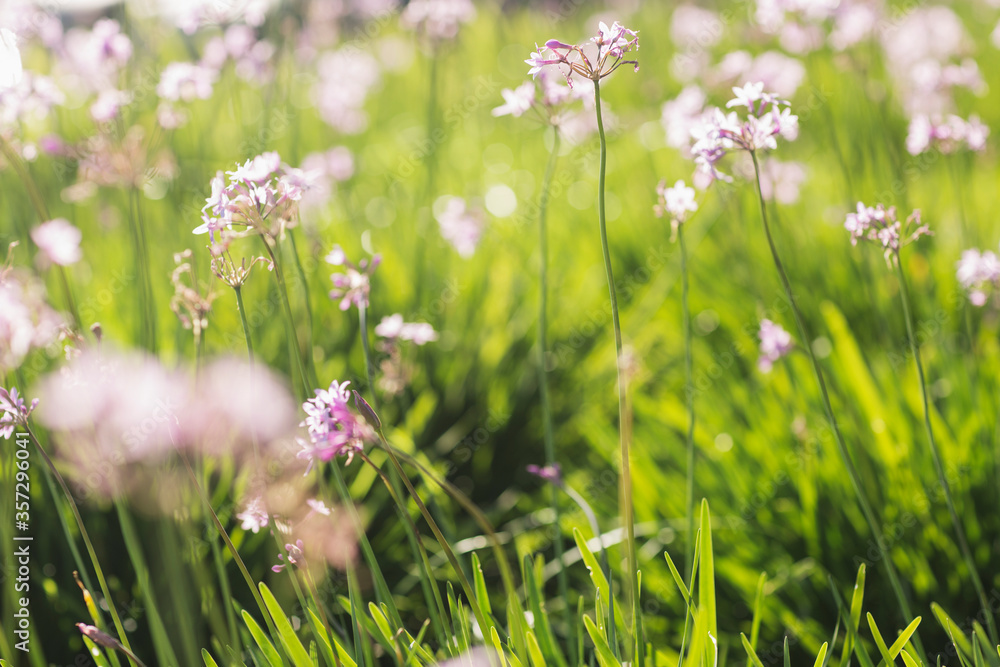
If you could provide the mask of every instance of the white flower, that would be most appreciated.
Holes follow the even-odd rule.
[[[0,28],[0,91],[10,88],[18,84],[21,80],[23,72],[21,58],[17,43],[17,35],[6,29]]]

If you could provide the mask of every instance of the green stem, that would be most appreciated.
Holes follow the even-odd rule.
[[[619,403],[619,431],[621,455],[624,519],[627,536],[628,577],[632,603],[633,617],[633,628],[637,628],[639,621],[638,578],[637,555],[635,543],[629,440],[626,433],[627,391],[625,374],[622,366],[623,347],[616,291],[607,234],[605,206],[605,184],[607,153],[606,140],[601,109],[600,84],[599,80],[594,80],[595,104],[600,143],[600,160],[598,194],[598,207],[600,231],[604,261],[608,282],[615,340]],[[636,664],[642,664],[641,656],[643,644],[640,638],[636,638],[635,644],[639,654]],[[609,599],[609,607],[613,609],[613,602]]]
[[[375,390],[373,361],[368,337],[367,320],[367,305],[359,305],[359,332],[361,340],[369,394],[372,400],[372,407],[377,414],[379,411],[379,404],[377,395]]]
[[[120,642],[125,648],[131,651],[131,646],[123,626],[92,542],[76,503],[64,479],[55,467],[53,462],[45,451],[37,437],[29,426],[25,425],[26,430],[49,469],[58,482],[73,513],[93,566]]]
[[[688,522],[688,529],[685,568],[690,571],[692,565],[695,541],[694,494],[694,476],[695,458],[694,433],[696,420],[694,402],[692,338],[692,331],[688,296],[689,292],[689,282],[686,245],[684,238],[684,224],[678,226],[678,237],[680,252],[682,291],[683,326],[685,342],[685,389],[688,418],[688,425],[686,437],[686,498],[685,509]]]
[[[942,464],[940,452],[935,439],[930,416],[930,404],[922,362],[914,332],[913,317],[910,309],[908,289],[898,250],[893,258],[900,287],[900,294],[910,347],[916,364],[922,397],[924,423],[935,470],[944,495],[949,513],[962,555],[968,569],[982,608],[991,640],[995,645],[998,641],[996,624],[990,606],[963,528],[955,507],[950,487]]]
[[[548,238],[546,217],[551,185],[559,155],[560,143],[560,134],[558,126],[553,126],[553,144],[541,187],[538,222],[539,229],[540,265],[539,273],[540,289],[538,349],[539,357],[539,383],[542,412],[546,465],[553,466],[556,462],[553,426],[547,374],[547,309],[548,287]],[[564,552],[558,490],[555,485],[549,485],[550,505],[553,511],[555,534],[553,541],[555,558],[560,565],[557,578],[560,597],[567,602],[564,608],[564,621],[570,633],[568,640],[571,664],[577,664],[575,633],[572,610],[568,604],[569,592],[567,573],[562,565]]]
[[[210,515],[217,531],[225,543],[229,552],[242,574],[256,602],[264,620],[267,625],[272,637],[278,637],[279,635],[259,591],[257,586],[228,534],[211,504],[210,500],[199,482],[192,467],[186,456],[179,452],[181,458],[192,482],[203,504]]]
[[[241,289],[242,285],[237,285],[233,287],[235,292],[237,301],[238,308],[245,337],[250,367],[253,368],[255,361],[255,357],[250,328],[247,319]]]
[[[311,304],[309,284],[297,249],[297,245],[293,228],[289,229],[287,233],[291,243],[291,247],[298,275],[301,282],[306,311],[309,335],[307,340],[308,350],[307,358],[308,364],[308,369],[311,373],[310,380],[316,386],[318,386],[318,377],[315,368],[315,363],[312,352],[313,348],[314,324],[313,314]]]
[[[760,169],[755,151],[750,151],[754,166],[761,218],[772,257],[780,278],[786,297],[792,309],[802,345],[810,360],[819,387],[826,416],[835,437],[839,453],[842,459],[863,514],[882,555],[891,586],[899,604],[902,615],[906,620],[914,618],[911,609],[903,590],[897,572],[886,547],[876,516],[862,488],[860,476],[854,464],[837,422],[821,368],[810,343],[811,339],[805,325],[804,319],[793,296],[791,285],[783,267],[771,234],[760,182]],[[912,640],[921,661],[926,662],[922,645],[918,635],[914,633]]]
[[[448,541],[441,531],[437,523],[416,491],[399,462],[392,447],[388,443],[381,428],[378,432],[381,446],[387,453],[394,468],[406,487],[408,492],[414,500],[419,510],[451,564],[468,599],[469,605],[472,609],[481,628],[489,628],[492,624],[488,623],[479,605],[475,603],[476,598],[475,593],[468,579]]]
[[[297,368],[303,387],[303,398],[310,396],[311,391],[308,385],[308,380],[302,360],[295,331],[295,325],[289,302],[285,282],[280,264],[276,259],[275,254],[264,236],[260,236],[261,240],[266,249],[272,263],[278,287],[279,296],[285,315],[286,332],[288,340],[288,349],[292,364]]]

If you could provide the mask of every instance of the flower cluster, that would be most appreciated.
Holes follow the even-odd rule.
[[[410,341],[419,346],[438,339],[438,335],[431,324],[421,322],[411,323],[405,322],[402,315],[398,313],[384,318],[375,328],[375,335],[390,341]]]
[[[733,87],[733,93],[737,96],[726,104],[727,108],[746,107],[748,111],[746,118],[742,120],[735,111],[726,113],[717,108],[702,123],[691,130],[695,143],[691,150],[697,167],[696,183],[709,184],[716,180],[731,181],[731,177],[718,171],[716,165],[725,155],[735,150],[755,151],[765,149],[776,149],[778,135],[787,140],[794,140],[798,133],[798,117],[791,114],[788,101],[780,100],[774,93],[764,93],[762,82],[754,83],[748,82],[742,87]]]
[[[452,40],[457,37],[460,26],[474,20],[476,16],[476,10],[472,0],[410,0],[401,14],[401,24],[424,35],[433,42]]]
[[[267,152],[248,160],[233,171],[225,172],[229,177],[227,185],[223,172],[219,171],[211,182],[211,194],[202,210],[202,224],[192,231],[196,234],[209,233],[213,243],[213,253],[217,255],[227,248],[230,235],[223,234],[220,239],[215,238],[217,233],[238,231],[237,235],[264,234],[273,238],[279,236],[284,229],[292,224],[295,206],[311,183],[312,174],[283,164],[277,152]]]
[[[325,258],[326,262],[332,265],[345,267],[345,272],[330,274],[334,287],[328,294],[332,300],[340,299],[339,310],[346,311],[353,304],[360,308],[367,308],[369,304],[370,284],[370,276],[381,261],[381,256],[376,254],[370,261],[365,259],[361,260],[358,265],[352,263],[339,245],[335,245]]]
[[[38,404],[39,399],[33,399],[30,406],[26,405],[22,397],[20,397],[16,388],[12,388],[9,392],[4,388],[0,386],[0,409],[3,413],[0,417],[0,437],[7,439],[12,435],[16,426],[27,426],[29,416]]]
[[[365,442],[375,441],[376,433],[370,424],[349,406],[351,396],[348,389],[349,382],[338,383],[335,379],[327,390],[315,389],[316,396],[302,404],[307,417],[299,424],[307,429],[309,442],[300,440],[301,450],[298,454],[299,458],[309,461],[309,470],[316,461],[326,462],[338,456],[347,455],[349,464],[355,452],[362,451]]]
[[[867,208],[862,202],[858,202],[856,212],[847,214],[844,225],[851,235],[851,244],[856,246],[859,239],[873,242],[882,246],[887,262],[903,247],[923,236],[932,234],[927,225],[921,224],[920,209],[915,209],[905,221],[905,225],[897,219],[895,206],[886,209],[882,204]]]
[[[952,153],[964,147],[971,151],[980,152],[985,150],[989,129],[976,115],[971,115],[967,121],[953,114],[928,116],[923,113],[911,118],[906,143],[907,151],[912,155],[918,155],[933,148],[944,154]]]
[[[587,43],[580,45],[567,44],[555,39],[548,40],[542,49],[538,47],[525,62],[530,65],[529,74],[536,75],[546,67],[555,66],[566,78],[568,85],[572,88],[574,74],[596,82],[606,77],[623,65],[630,64],[638,71],[638,60],[625,60],[626,55],[639,48],[638,39],[638,32],[626,28],[615,21],[610,28],[604,22],[600,22],[598,34]]]
[[[474,254],[484,230],[486,222],[482,210],[470,208],[463,198],[454,196],[440,198],[439,203],[443,203],[443,207],[435,216],[438,222],[442,237],[452,245],[461,257],[468,258]]]
[[[758,369],[765,374],[770,372],[775,362],[789,353],[794,347],[791,334],[782,327],[768,319],[762,319],[758,336],[760,340],[760,356],[758,360]]]
[[[33,276],[14,271],[5,265],[0,266],[0,371],[16,368],[32,349],[44,348],[55,342],[65,324],[63,318],[47,303],[44,284]]]
[[[527,472],[544,480],[553,483],[557,486],[562,486],[562,478],[561,467],[557,462],[550,465],[540,466],[534,464],[530,464],[525,467]]]
[[[527,81],[514,89],[504,89],[500,92],[504,100],[504,104],[491,110],[494,117],[509,115],[519,117],[531,110],[536,110],[548,122],[553,125],[560,125],[566,118],[565,107],[573,102],[586,96],[586,91],[567,86],[549,71],[542,69],[532,81]]]
[[[80,244],[82,237],[80,230],[64,219],[58,218],[46,222],[31,230],[31,238],[41,251],[48,262],[56,265],[67,266],[79,261],[82,255],[80,248]]]
[[[969,249],[964,251],[957,265],[956,277],[959,282],[969,293],[970,302],[975,306],[980,307],[986,304],[990,292],[996,292],[1000,287],[1000,258],[996,253],[989,251],[982,252],[977,249]]]
[[[654,212],[657,217],[669,216],[671,223],[671,241],[675,240],[680,226],[686,221],[688,214],[697,211],[698,207],[695,197],[694,189],[686,186],[683,180],[678,180],[673,187],[668,188],[664,179],[657,186],[658,203],[654,207]]]

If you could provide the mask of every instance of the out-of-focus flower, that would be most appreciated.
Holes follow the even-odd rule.
[[[990,293],[995,293],[1000,286],[1000,257],[992,251],[981,252],[977,249],[964,250],[957,264],[956,279],[969,293],[970,302],[975,306],[980,307],[986,304]]]
[[[834,20],[834,26],[828,37],[828,42],[835,50],[843,51],[861,42],[873,34],[883,13],[883,9],[880,2],[872,2],[872,0],[852,0],[841,2],[838,7]]]
[[[119,115],[121,107],[127,105],[131,100],[131,96],[126,92],[109,88],[99,92],[97,98],[90,108],[90,113],[93,120],[98,123],[106,123],[116,119]]]
[[[82,256],[80,245],[82,237],[81,231],[64,218],[57,218],[44,223],[31,230],[31,238],[42,252],[47,260],[56,265],[67,266],[79,261]]]
[[[204,329],[208,327],[208,314],[211,310],[211,305],[216,295],[209,289],[203,295],[195,279],[195,275],[190,260],[193,253],[188,249],[180,253],[175,253],[174,260],[177,265],[171,275],[171,282],[174,287],[174,293],[170,303],[171,310],[175,313],[184,328],[193,331],[196,347]]]
[[[765,198],[772,198],[779,203],[785,205],[795,204],[799,199],[800,188],[807,179],[807,172],[804,164],[800,162],[781,162],[770,158],[762,165],[761,174],[761,190]]]
[[[22,63],[16,35],[5,28],[0,28],[0,91],[13,87],[21,81],[23,74]]]
[[[0,270],[0,370],[10,370],[17,367],[32,349],[45,348],[55,343],[64,324],[64,319],[47,303],[44,285],[37,278],[8,268],[5,264]]]
[[[792,350],[794,346],[791,335],[779,325],[768,319],[761,319],[758,336],[760,340],[760,355],[758,361],[758,367],[761,372],[768,373],[772,370],[773,364]]]
[[[314,152],[306,155],[300,168],[303,172],[313,175],[310,188],[305,192],[299,204],[302,217],[306,223],[315,218],[314,213],[326,204],[337,189],[338,184],[348,180],[354,175],[355,169],[354,155],[346,146],[336,146],[322,152]]]
[[[671,19],[670,34],[673,42],[683,49],[699,49],[703,50],[715,45],[721,39],[724,29],[724,22],[716,12],[691,4],[682,4],[675,8]]]
[[[575,116],[569,110],[570,104],[587,96],[586,92],[578,88],[572,88],[561,82],[562,78],[544,69],[537,74],[534,81],[526,81],[515,89],[502,89],[501,94],[505,103],[493,109],[492,114],[497,117],[508,115],[519,117],[531,110],[535,110],[544,122],[556,126],[562,126]]]
[[[294,433],[296,422],[296,404],[284,379],[265,365],[259,363],[252,366],[243,358],[224,357],[212,361],[203,368],[198,377],[197,391],[187,393],[188,403],[179,422],[181,440],[187,447],[208,455],[247,458],[253,455],[253,441],[265,444]]]
[[[550,465],[540,466],[533,464],[526,465],[526,471],[531,474],[536,476],[546,481],[551,482],[558,486],[562,486],[562,480],[561,467],[557,462]]]
[[[534,82],[530,81],[526,81],[514,89],[505,89],[501,90],[501,94],[504,100],[504,104],[492,110],[492,115],[496,117],[507,115],[511,115],[514,117],[519,117],[529,110],[533,105],[535,98],[536,88]]]
[[[662,109],[661,122],[666,133],[666,145],[689,153],[692,140],[691,130],[705,121],[705,113],[706,95],[700,87],[692,84],[685,87],[677,97],[664,103]]]
[[[923,236],[932,234],[927,225],[921,223],[921,217],[919,209],[914,210],[905,222],[905,226],[896,218],[896,210],[894,206],[887,209],[881,204],[867,208],[862,202],[858,202],[856,212],[847,214],[845,221],[845,228],[851,235],[851,245],[856,245],[859,239],[876,243],[882,247],[887,262],[891,262],[891,258],[897,254],[900,249]]]
[[[439,224],[439,228],[443,238],[450,243],[463,258],[471,257],[475,252],[485,227],[485,217],[479,209],[470,209],[463,197],[451,196],[446,199],[442,208],[435,216]]]
[[[256,534],[269,523],[268,513],[266,508],[264,499],[260,496],[252,496],[246,503],[241,511],[235,515],[235,518],[241,522],[241,529],[245,531],[249,530]]]
[[[70,74],[76,86],[95,93],[104,90],[117,88],[120,72],[132,57],[133,45],[128,36],[121,32],[120,23],[111,19],[99,19],[90,30],[82,28],[73,28],[67,32],[63,43],[57,68]]]
[[[678,180],[672,187],[668,188],[665,180],[661,180],[657,187],[658,202],[654,207],[654,212],[657,217],[669,216],[672,230],[671,241],[675,240],[679,227],[686,221],[688,213],[697,211],[698,207],[695,197],[694,189],[686,186],[683,180]]]
[[[413,342],[417,345],[422,345],[438,339],[438,334],[429,323],[405,323],[401,314],[395,314],[384,318],[375,328],[375,334],[386,339],[408,341]]]
[[[764,92],[763,84],[747,82],[743,87],[733,87],[736,97],[727,103],[727,107],[746,107],[749,113],[743,121],[735,112],[725,113],[718,108],[698,126],[691,130],[692,137],[696,140],[692,150],[697,169],[695,184],[700,187],[715,180],[732,180],[717,170],[716,164],[728,153],[734,150],[756,151],[777,148],[776,137],[780,135],[787,140],[795,140],[798,132],[798,118],[790,112],[789,103],[780,99],[773,93]]]
[[[198,99],[204,100],[211,97],[214,84],[218,77],[218,70],[188,62],[174,62],[167,65],[164,69],[156,89],[160,98],[171,102],[182,101],[188,102]]]
[[[329,295],[332,300],[340,299],[339,309],[346,311],[353,304],[360,308],[367,308],[369,304],[370,282],[370,276],[381,261],[381,256],[376,254],[371,260],[363,259],[356,265],[348,260],[340,245],[335,245],[325,259],[331,265],[345,267],[345,273],[335,273],[330,276],[334,286]]]
[[[455,39],[462,24],[467,24],[476,18],[476,10],[474,4],[469,0],[412,0],[406,4],[400,18],[401,24],[425,36],[433,42],[438,42]]]
[[[367,128],[368,118],[363,106],[371,90],[379,83],[381,76],[378,62],[371,54],[356,47],[346,47],[321,56],[317,64],[317,80],[312,93],[320,117],[333,128],[347,134],[359,134]]]
[[[639,65],[637,60],[625,60],[626,55],[638,49],[638,32],[626,28],[616,21],[609,28],[604,22],[600,22],[598,34],[587,43],[576,45],[567,44],[555,39],[548,40],[542,49],[538,47],[525,62],[530,65],[529,74],[536,75],[548,67],[553,67],[566,77],[567,85],[573,86],[572,76],[576,74],[586,79],[597,81],[606,77],[623,65],[630,64],[637,72]]]
[[[72,153],[78,160],[77,183],[63,191],[64,200],[76,202],[92,196],[99,187],[132,188],[143,189],[156,181],[170,181],[176,176],[177,166],[173,155],[167,147],[151,155],[144,129],[140,126],[132,126],[120,140],[105,132],[101,132],[72,149]]]
[[[26,119],[42,119],[47,117],[53,107],[64,103],[65,95],[50,78],[26,71],[16,83],[9,87],[0,86],[0,126],[14,125]]]
[[[26,405],[23,398],[19,395],[16,387],[12,387],[10,391],[0,386],[0,409],[3,413],[0,417],[0,437],[8,440],[13,433],[15,428],[27,426],[29,417],[38,404],[40,399],[33,399],[30,405]]]
[[[768,51],[754,57],[745,51],[733,51],[726,55],[716,68],[707,76],[712,85],[724,84],[729,85],[743,81],[751,81],[763,84],[763,89],[771,91],[781,98],[786,99],[792,97],[798,89],[805,77],[805,68],[799,60],[787,56],[777,51]]]
[[[309,461],[309,469],[317,461],[326,462],[338,456],[347,456],[347,464],[351,463],[354,453],[362,451],[365,443],[376,441],[376,433],[369,423],[350,407],[349,382],[338,383],[335,379],[327,390],[315,389],[316,396],[303,403],[302,407],[307,417],[299,424],[307,429],[310,442],[301,442],[302,448],[297,457]]]
[[[952,153],[963,147],[975,152],[982,152],[985,148],[990,129],[981,122],[977,115],[971,115],[967,121],[953,114],[929,116],[920,114],[913,117],[910,122],[906,144],[909,154],[916,155],[933,148],[943,153]]]
[[[297,565],[304,560],[303,550],[304,546],[303,542],[300,538],[295,544],[285,544],[285,549],[288,554],[288,564]],[[283,563],[275,565],[271,568],[273,572],[278,573],[282,572],[286,565]],[[284,560],[283,554],[278,554],[279,560]]]

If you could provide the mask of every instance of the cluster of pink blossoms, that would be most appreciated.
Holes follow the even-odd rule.
[[[927,225],[921,224],[921,214],[919,209],[915,209],[905,221],[905,225],[897,219],[896,209],[893,205],[887,209],[881,203],[873,207],[866,207],[862,202],[858,202],[856,212],[847,214],[844,226],[850,232],[852,245],[856,245],[859,239],[876,243],[882,247],[887,262],[903,247],[923,236],[932,234]]]
[[[691,129],[691,134],[695,141],[691,151],[697,166],[696,184],[709,184],[717,180],[732,181],[731,177],[718,171],[716,164],[731,151],[738,150],[753,152],[765,149],[777,149],[777,136],[793,141],[798,136],[798,117],[790,113],[789,102],[777,98],[776,94],[763,92],[763,83],[747,83],[742,87],[733,87],[736,97],[727,103],[727,108],[746,107],[749,112],[744,120],[734,112],[726,113],[718,109],[706,117],[701,124]]]
[[[1000,258],[996,253],[989,251],[982,252],[977,249],[969,249],[964,251],[957,265],[956,277],[959,282],[969,293],[970,302],[975,306],[980,307],[985,305],[990,293],[995,293],[1000,287]]]
[[[302,404],[307,417],[299,424],[307,429],[309,442],[299,440],[302,448],[297,457],[309,461],[309,470],[316,461],[327,462],[337,456],[347,455],[349,464],[355,452],[362,451],[365,442],[372,442],[376,440],[377,435],[373,427],[361,416],[350,407],[351,394],[348,388],[350,382],[338,383],[335,379],[327,390],[315,389],[316,396]]]
[[[605,78],[623,65],[630,64],[638,71],[638,60],[625,60],[626,55],[639,48],[637,31],[630,30],[615,21],[610,28],[604,22],[600,22],[598,34],[587,43],[580,45],[567,44],[555,39],[548,40],[542,49],[538,47],[525,62],[531,66],[528,73],[534,76],[541,72],[546,67],[556,67],[566,78],[568,86],[572,87],[574,74],[595,81]]]
[[[18,393],[16,386],[8,392],[5,388],[0,387],[0,425],[0,437],[7,439],[12,435],[16,426],[26,426],[30,415],[37,406],[39,401],[37,398],[32,400],[30,406],[26,405],[24,400]]]
[[[971,115],[967,121],[953,114],[928,116],[920,113],[912,118],[909,125],[906,146],[910,155],[917,155],[933,148],[945,154],[952,153],[964,147],[973,152],[980,152],[985,150],[989,129],[976,115]]]
[[[760,341],[760,356],[758,360],[758,369],[764,373],[769,373],[772,369],[775,362],[789,353],[794,347],[791,334],[778,324],[768,319],[761,319],[758,337]]]
[[[369,304],[370,284],[370,276],[381,261],[381,256],[376,254],[370,261],[365,259],[361,260],[357,265],[348,260],[343,250],[339,245],[335,245],[325,259],[328,264],[345,267],[345,273],[335,273],[330,276],[334,287],[329,293],[330,298],[334,300],[340,299],[339,310],[346,311],[353,304],[359,308],[367,308]]]
[[[290,215],[306,189],[310,187],[313,177],[311,173],[283,164],[277,152],[267,152],[248,160],[233,171],[225,172],[229,177],[228,186],[222,170],[211,181],[212,193],[203,209],[202,224],[193,230],[195,234],[210,233],[213,243],[213,252],[219,253],[225,250],[229,235],[224,234],[220,240],[216,239],[217,232],[234,232],[238,235],[265,234],[275,237],[292,222]]]

